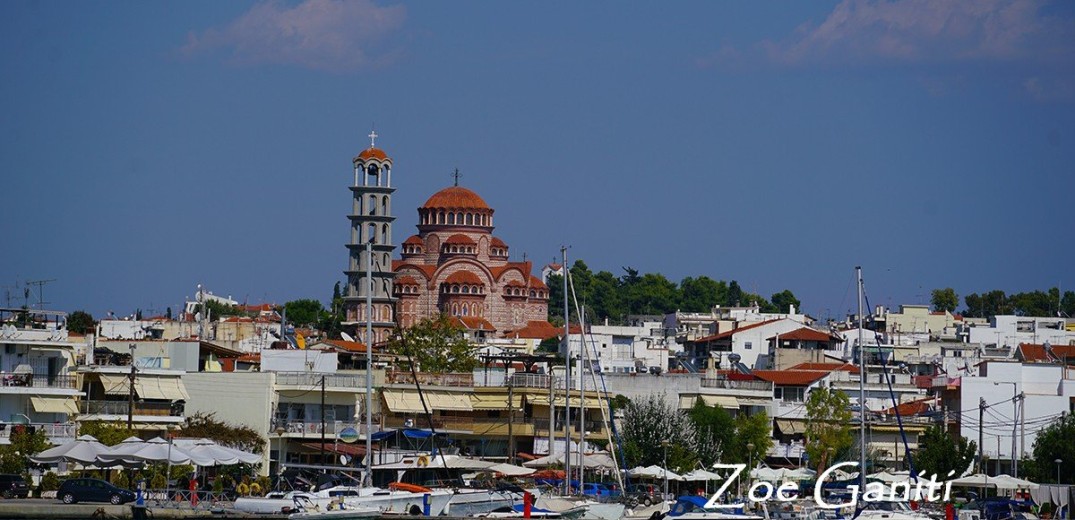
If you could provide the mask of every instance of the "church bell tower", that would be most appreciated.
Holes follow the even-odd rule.
[[[350,260],[346,269],[347,283],[344,297],[345,314],[344,329],[366,344],[365,329],[368,317],[372,318],[373,345],[384,344],[395,326],[393,287],[392,255],[394,248],[391,231],[394,220],[391,210],[391,195],[395,190],[391,185],[392,161],[384,151],[375,147],[376,132],[370,132],[371,146],[353,159],[354,177],[352,186],[353,204],[349,218],[351,229],[350,241],[347,245]],[[367,273],[367,244],[371,244],[371,273]],[[367,295],[371,296],[371,306],[367,309]]]

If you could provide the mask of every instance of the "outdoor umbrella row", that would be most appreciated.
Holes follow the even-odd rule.
[[[175,465],[192,464],[198,466],[208,466],[229,465],[241,462],[250,464],[260,462],[261,456],[217,444],[207,439],[171,443],[158,437],[145,442],[135,437],[130,437],[113,447],[108,447],[90,435],[84,435],[71,442],[48,449],[30,458],[35,463],[50,464],[64,462],[107,467],[122,465],[134,465],[146,462],[169,462]]]

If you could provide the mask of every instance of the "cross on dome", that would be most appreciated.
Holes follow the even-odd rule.
[[[371,148],[375,148],[375,139],[379,136],[375,133],[376,132],[371,130],[371,133],[367,135],[369,136],[371,140]]]
[[[459,178],[461,174],[458,168],[455,168],[452,175],[453,175],[454,179],[454,186],[458,186],[459,184]]]

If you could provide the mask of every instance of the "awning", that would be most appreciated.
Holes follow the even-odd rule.
[[[177,377],[137,377],[135,380],[135,390],[139,397],[145,399],[154,399],[174,401],[179,400],[189,400],[189,396],[181,379]]]
[[[106,395],[129,395],[128,375],[104,374],[98,374]]]
[[[70,398],[50,398],[31,396],[31,401],[34,411],[41,413],[55,413],[78,414],[78,409],[76,401]]]
[[[427,391],[423,393],[431,410],[466,411],[474,411],[471,402],[471,398],[469,393],[455,393],[443,391]]]
[[[417,393],[400,390],[385,389],[381,392],[384,397],[385,403],[391,412],[400,413],[425,413],[422,403]]]
[[[509,406],[507,394],[477,393],[471,395],[471,405],[474,410],[507,410]],[[512,396],[512,408],[518,410],[522,408],[522,396],[517,393]]]
[[[805,433],[807,424],[804,422],[785,419],[776,419],[776,425],[784,435],[791,435]]]
[[[528,395],[527,400],[531,405],[544,406],[549,406],[548,395]],[[585,408],[590,409],[599,409],[605,406],[605,401],[597,398],[586,398],[584,404]],[[557,408],[563,408],[565,404],[564,396],[556,396],[554,403]],[[577,409],[580,405],[579,399],[576,395],[570,398],[570,406]]]

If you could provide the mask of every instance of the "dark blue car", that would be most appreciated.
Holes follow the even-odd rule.
[[[107,502],[117,505],[133,501],[137,498],[135,493],[129,490],[118,487],[104,480],[89,478],[76,478],[64,481],[60,486],[57,492],[57,496],[63,503],[70,504],[83,501],[90,502]]]

